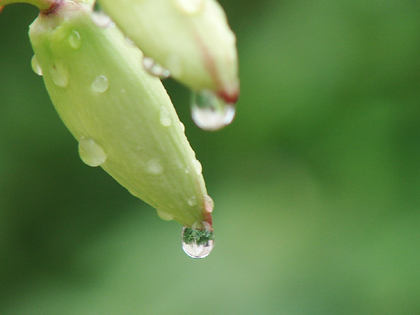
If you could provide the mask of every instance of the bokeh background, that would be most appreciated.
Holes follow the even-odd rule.
[[[27,35],[28,25],[37,17],[37,9],[28,5],[9,5],[0,16],[0,315],[153,314],[273,314],[298,315],[377,314],[420,315],[420,0],[362,0],[344,1],[322,0],[222,0],[230,22],[238,38],[242,92],[234,123],[220,132],[210,133],[196,128],[189,115],[189,91],[170,80],[165,83],[182,120],[191,143],[202,163],[209,192],[215,201],[214,220],[216,243],[213,253],[204,260],[192,260],[181,251],[180,224],[160,220],[153,209],[132,196],[101,169],[87,167],[79,160],[76,142],[59,119],[44,88],[42,80],[30,68],[32,52]]]

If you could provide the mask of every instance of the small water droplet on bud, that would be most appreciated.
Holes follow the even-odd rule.
[[[163,167],[160,162],[159,159],[151,159],[147,162],[146,169],[149,174],[155,175],[159,175],[162,174],[164,170]]]
[[[109,86],[109,82],[106,76],[102,75],[99,75],[95,77],[95,78],[92,82],[91,87],[92,91],[99,93],[102,93],[108,90]]]
[[[90,138],[81,137],[79,141],[79,147],[78,145],[79,153],[80,157],[84,163],[90,166],[94,167],[99,166],[105,162],[107,158],[107,155],[102,147],[94,140]]]
[[[71,31],[68,39],[69,43],[72,48],[76,50],[80,48],[82,43],[80,34],[76,31],[72,30],[74,31]]]
[[[162,79],[168,78],[170,75],[170,71],[164,68],[154,61],[154,59],[149,57],[144,56],[142,61],[144,69],[150,74],[154,76],[158,77]]]
[[[64,88],[68,86],[69,82],[69,73],[67,67],[63,64],[59,62],[55,63],[57,64],[54,64],[50,71],[50,74],[53,81],[57,86]]]
[[[33,70],[37,75],[42,76],[43,72],[42,74],[42,69],[37,59],[36,55],[34,55],[31,60],[31,66]]]

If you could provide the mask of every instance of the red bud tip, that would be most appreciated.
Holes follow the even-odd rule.
[[[218,96],[222,99],[228,104],[236,104],[238,100],[239,96],[239,89],[234,90],[236,91],[222,91],[218,93]]]

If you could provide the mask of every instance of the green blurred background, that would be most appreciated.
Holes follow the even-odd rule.
[[[214,220],[216,243],[213,253],[205,260],[192,260],[181,251],[180,224],[160,220],[151,208],[132,196],[101,169],[87,167],[79,160],[76,142],[60,121],[40,79],[30,68],[32,52],[27,35],[28,25],[36,18],[37,10],[29,5],[10,5],[0,16],[0,315],[101,314],[283,314],[287,315],[342,314],[420,315],[420,0],[363,0],[343,1],[321,0],[223,0],[223,4],[238,38],[242,92],[235,122],[220,132],[210,133],[199,130],[191,121],[188,104],[189,94],[185,88],[171,81],[165,83],[182,120],[191,143],[202,163],[209,192],[215,201]]]

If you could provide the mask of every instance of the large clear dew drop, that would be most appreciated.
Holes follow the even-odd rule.
[[[183,227],[182,234],[182,247],[184,252],[189,256],[193,258],[204,258],[208,256],[212,250],[214,246],[214,235],[212,227],[208,222],[195,222],[192,227]]]
[[[79,141],[78,150],[79,148],[79,153],[80,157],[84,163],[91,167],[95,167],[99,166],[105,162],[107,158],[107,155],[103,148],[94,140],[90,138],[81,137]]]
[[[199,92],[193,92],[191,103],[191,112],[192,118],[197,126],[204,130],[213,131],[220,129],[229,124],[233,121],[235,114],[235,104],[228,104],[214,93],[210,91],[201,91]]]
[[[33,70],[37,75],[42,76],[43,72],[42,73],[42,69],[37,59],[36,55],[34,55],[31,60],[31,66]]]
[[[154,61],[154,59],[149,57],[144,56],[142,62],[144,69],[150,74],[154,76],[158,77],[162,79],[168,78],[170,76],[170,72]]]

